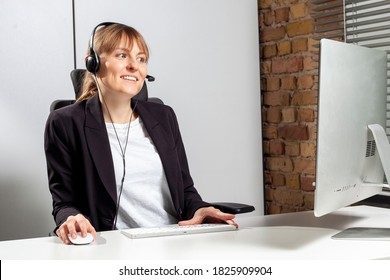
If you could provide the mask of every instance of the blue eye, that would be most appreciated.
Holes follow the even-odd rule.
[[[137,57],[137,61],[141,63],[142,63],[146,62],[146,58],[144,57]]]
[[[118,54],[118,57],[121,58],[126,58],[127,57],[126,54],[122,53]]]

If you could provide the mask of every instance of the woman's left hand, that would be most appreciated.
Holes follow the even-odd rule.
[[[235,215],[233,214],[225,213],[211,206],[209,207],[199,208],[195,213],[192,219],[181,221],[178,223],[180,226],[197,224],[208,223],[225,223],[236,226],[238,229],[238,225],[234,222]]]

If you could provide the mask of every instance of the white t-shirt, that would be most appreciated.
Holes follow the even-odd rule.
[[[137,119],[131,122],[127,147],[125,153],[125,158],[126,172],[120,202],[116,228],[120,229],[138,227],[150,227],[176,223],[175,211],[165,174],[159,155],[139,116]],[[114,164],[117,192],[119,198],[121,181],[123,176],[123,163],[122,152],[112,124],[106,123]],[[114,124],[123,150],[124,149],[127,134],[128,124]]]

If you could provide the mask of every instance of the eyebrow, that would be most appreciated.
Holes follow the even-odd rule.
[[[126,48],[119,47],[114,50],[116,51],[124,51],[128,53],[129,53],[132,51]],[[144,51],[140,50],[137,55],[144,54],[142,55],[146,55],[146,53]]]

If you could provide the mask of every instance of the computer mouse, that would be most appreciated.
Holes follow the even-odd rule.
[[[85,245],[91,243],[94,239],[92,234],[90,233],[86,233],[88,234],[84,237],[82,237],[81,232],[77,232],[77,236],[76,238],[72,238],[70,234],[68,235],[69,239],[70,240],[72,244],[77,245]]]

